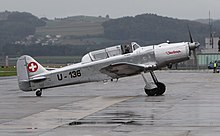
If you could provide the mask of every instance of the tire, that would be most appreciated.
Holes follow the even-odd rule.
[[[157,84],[156,82],[157,88],[156,95],[159,96],[164,94],[166,90],[166,88],[165,84],[164,84],[160,82],[158,82]]]
[[[157,91],[156,87],[155,89],[152,89],[148,90],[150,89],[145,89],[145,93],[149,96],[155,96]]]
[[[42,95],[42,90],[37,90],[36,92],[36,96],[39,97]]]

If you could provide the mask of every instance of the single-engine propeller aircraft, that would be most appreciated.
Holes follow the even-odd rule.
[[[194,43],[190,32],[189,30],[190,38],[190,42],[168,43],[164,43],[157,45],[153,45],[144,47],[140,47],[136,42],[126,45],[119,45],[103,49],[90,52],[83,56],[81,62],[64,67],[53,70],[47,70],[35,60],[31,56],[24,55],[19,58],[17,62],[17,74],[18,78],[19,88],[24,91],[36,91],[36,96],[42,96],[42,89],[44,89],[68,85],[107,80],[112,79],[116,79],[120,78],[134,75],[141,74],[146,84],[144,88],[145,92],[148,96],[157,96],[161,95],[166,91],[166,87],[163,83],[159,82],[155,75],[153,71],[172,64],[184,61],[190,59],[191,54],[192,50],[195,56],[195,50],[199,45],[198,41]],[[149,82],[144,75],[147,71],[150,73],[154,83]]]

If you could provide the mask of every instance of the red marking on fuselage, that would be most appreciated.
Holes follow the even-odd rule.
[[[167,51],[166,54],[169,55],[178,54],[182,52],[179,50],[174,50],[172,51]]]

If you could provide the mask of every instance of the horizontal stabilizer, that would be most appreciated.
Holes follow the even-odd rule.
[[[59,68],[46,68],[46,70],[50,71],[58,69]]]
[[[44,80],[46,80],[46,77],[42,76],[38,77],[34,77],[30,78],[30,81],[34,82],[38,82]]]

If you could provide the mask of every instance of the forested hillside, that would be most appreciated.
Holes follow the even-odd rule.
[[[220,29],[220,20],[217,20],[213,22],[213,28],[214,30],[219,29]],[[219,34],[219,36],[220,36],[220,35]]]
[[[0,18],[0,50],[2,53],[2,49],[6,46],[10,46],[7,44],[10,44],[15,41],[18,40],[19,40],[29,35],[31,35],[35,34],[35,31],[36,27],[42,26],[46,24],[43,20],[41,20],[29,13],[23,12],[3,12],[5,13],[1,13]]]
[[[208,36],[209,36],[209,26],[206,24],[204,24],[197,22],[186,20],[181,20],[172,18],[164,17],[153,14],[145,14],[141,15],[138,15],[134,17],[126,17],[117,19],[113,19],[105,22],[103,23],[104,31],[104,36],[107,38],[114,40],[127,40],[131,41],[133,40],[140,41],[144,43],[156,43],[163,42],[167,40],[174,41],[172,42],[181,41],[185,41],[189,40],[187,25],[189,25],[190,28],[193,35],[194,39],[198,41],[204,45],[204,38]],[[218,34],[220,33],[220,30],[217,26],[214,31]]]
[[[132,41],[136,41],[141,45],[157,44],[169,40],[170,42],[189,41],[189,37],[187,25],[188,25],[195,41],[199,41],[202,47],[204,44],[205,37],[209,37],[209,25],[195,21],[175,19],[177,18],[164,17],[153,14],[144,14],[133,17],[125,17],[116,19],[112,19],[100,17],[79,16],[50,20],[46,18],[39,19],[39,18],[29,13],[23,12],[7,12],[0,12],[0,48],[1,56],[9,55],[10,56],[19,56],[25,54],[36,56],[75,56],[82,55],[90,51],[102,48],[116,44],[127,43]],[[217,37],[220,33],[220,21],[215,21],[213,24],[213,31]]]

